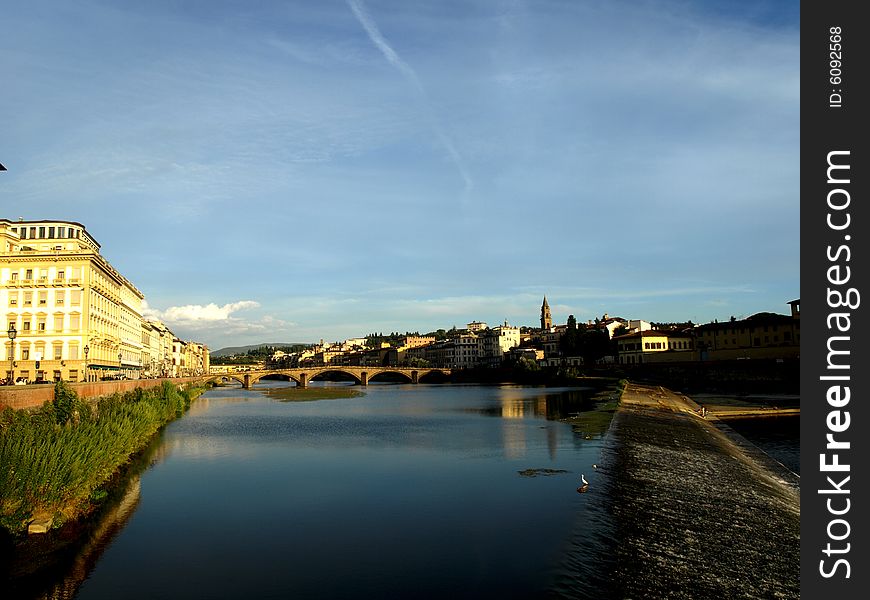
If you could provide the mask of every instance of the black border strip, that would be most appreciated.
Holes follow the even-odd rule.
[[[801,354],[801,590],[802,598],[849,599],[866,597],[870,561],[868,557],[867,497],[867,466],[870,412],[867,408],[870,373],[868,358],[868,307],[861,304],[860,292],[870,293],[867,282],[870,215],[866,180],[870,177],[870,158],[865,150],[867,133],[861,122],[870,110],[866,83],[869,24],[858,16],[859,2],[804,1],[801,8],[801,234],[802,325]],[[827,464],[849,465],[847,470],[823,470],[819,459],[824,453]],[[828,448],[827,434],[850,447]]]

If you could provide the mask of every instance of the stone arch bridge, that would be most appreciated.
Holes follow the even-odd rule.
[[[354,379],[358,385],[366,386],[371,379],[381,374],[397,374],[407,379],[409,383],[416,384],[423,378],[434,373],[449,377],[451,370],[442,368],[367,367],[342,366],[323,366],[323,367],[275,369],[210,374],[202,380],[211,381],[231,379],[239,382],[247,389],[264,377],[271,375],[283,376],[295,382],[298,387],[306,388],[311,380],[325,373],[340,373],[348,375]]]

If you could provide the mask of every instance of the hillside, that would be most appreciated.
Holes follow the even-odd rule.
[[[245,354],[251,350],[255,350],[264,347],[280,347],[298,345],[307,345],[310,343],[292,342],[290,343],[264,343],[252,345],[233,347],[226,347],[218,350],[210,351],[210,357],[221,357]]]

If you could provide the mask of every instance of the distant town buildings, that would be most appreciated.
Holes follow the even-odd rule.
[[[209,371],[208,348],[201,344],[181,341],[162,323],[146,319],[142,313],[144,295],[100,254],[100,245],[81,223],[65,221],[10,221],[0,218],[0,306],[6,306],[5,378],[32,381],[79,381],[121,377],[130,378],[195,375]]]
[[[357,338],[331,344],[320,343],[312,348],[291,354],[275,353],[271,366],[294,367],[336,365],[371,366],[412,366],[460,369],[484,368],[533,363],[541,367],[581,367],[591,362],[598,365],[617,364],[625,367],[663,363],[750,359],[783,359],[799,357],[799,299],[791,302],[791,315],[759,313],[745,319],[704,325],[681,323],[655,324],[645,320],[613,317],[606,313],[579,325],[570,315],[567,323],[554,325],[549,305],[545,295],[541,308],[541,328],[511,326],[507,323],[491,328],[481,321],[472,321],[463,329],[450,329],[444,337],[408,335],[392,343],[380,341],[378,347],[373,347],[373,339]]]

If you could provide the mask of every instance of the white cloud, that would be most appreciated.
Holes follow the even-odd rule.
[[[187,305],[170,307],[161,313],[163,319],[169,322],[200,323],[209,323],[228,320],[231,314],[241,310],[257,308],[261,305],[257,301],[244,300],[219,306],[213,302],[206,305]]]
[[[206,343],[213,347],[235,343],[257,343],[275,340],[266,340],[264,336],[281,335],[289,334],[291,328],[295,328],[297,324],[266,315],[246,319],[236,316],[237,313],[259,308],[261,303],[251,300],[242,300],[220,305],[215,303],[172,306],[162,310],[151,307],[143,301],[142,313],[145,317],[162,321],[178,336],[183,339],[196,339]]]

